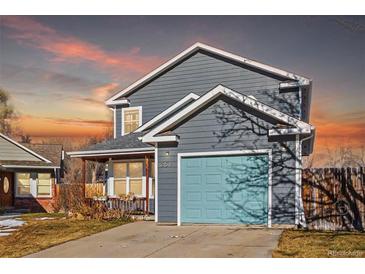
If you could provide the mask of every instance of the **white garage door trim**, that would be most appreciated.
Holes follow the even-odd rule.
[[[205,152],[201,152],[177,153],[178,160],[177,171],[178,176],[177,189],[177,222],[179,227],[181,224],[181,168],[180,170],[181,164],[181,158],[185,157],[212,156],[222,156],[226,155],[230,156],[237,155],[263,154],[268,154],[269,158],[269,172],[268,176],[269,180],[268,185],[268,221],[267,225],[270,229],[272,223],[271,219],[272,215],[272,149],[258,149],[256,150],[246,150],[224,151]]]

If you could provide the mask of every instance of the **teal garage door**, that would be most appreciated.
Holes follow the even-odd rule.
[[[235,156],[186,157],[181,158],[181,167],[180,211],[181,223],[241,224],[267,224],[268,212],[268,172],[269,164],[267,155],[239,155]]]

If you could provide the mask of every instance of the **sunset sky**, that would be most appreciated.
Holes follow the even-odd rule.
[[[356,147],[365,143],[365,17],[317,17],[229,16],[187,16],[183,17],[165,16],[74,16],[4,17],[0,18],[0,86],[10,92],[12,103],[19,115],[16,125],[31,136],[92,136],[104,132],[112,123],[111,111],[104,106],[105,98],[133,82],[178,53],[198,41],[305,76],[313,80],[313,93],[311,115],[311,123],[317,127],[316,149],[337,146],[346,142]]]

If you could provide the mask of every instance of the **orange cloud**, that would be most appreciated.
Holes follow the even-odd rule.
[[[365,145],[365,112],[350,112],[338,114],[329,113],[324,109],[323,105],[314,104],[311,113],[311,122],[316,128],[316,134],[315,151],[318,152],[329,149],[338,147],[344,145],[349,145],[355,148]]]
[[[111,53],[104,50],[99,46],[89,42],[80,39],[74,36],[64,34],[40,23],[30,17],[10,16],[5,16],[1,18],[1,25],[13,31],[9,37],[24,45],[39,49],[51,54],[53,57],[52,61],[57,62],[70,62],[75,63],[84,62],[88,62],[104,69],[111,69],[119,72],[125,70],[140,73],[145,73],[155,67],[162,62],[161,58],[157,56],[142,56],[138,48],[133,48],[127,52],[115,52]]]
[[[90,112],[94,114],[98,112],[100,113],[105,113],[105,110],[109,112],[107,107],[104,102],[108,97],[115,93],[119,85],[116,83],[107,83],[109,84],[102,85],[95,88],[91,91],[91,95],[89,97],[79,96],[75,95],[66,99],[73,105],[71,106],[85,111],[89,110]]]
[[[93,90],[93,96],[97,98],[97,99],[104,100],[109,96],[114,93],[115,93],[117,88],[119,85],[116,83],[110,83],[98,87]]]
[[[40,137],[45,137],[43,136],[52,137],[75,137],[94,136],[98,136],[102,135],[111,130],[112,126],[112,122],[103,120],[93,120],[71,119],[62,119],[38,117],[29,115],[23,115],[18,118],[14,123],[14,127],[21,128],[22,132],[31,136]]]

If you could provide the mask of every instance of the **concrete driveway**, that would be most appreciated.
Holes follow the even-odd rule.
[[[29,257],[61,257],[65,258],[76,257],[120,258],[121,257],[137,258],[148,257],[170,258],[183,257],[191,258],[214,257],[271,257],[272,250],[277,246],[278,240],[282,231],[275,229],[260,229],[248,228],[237,226],[177,226],[157,225],[153,222],[135,222],[93,235],[59,245],[28,256]]]

